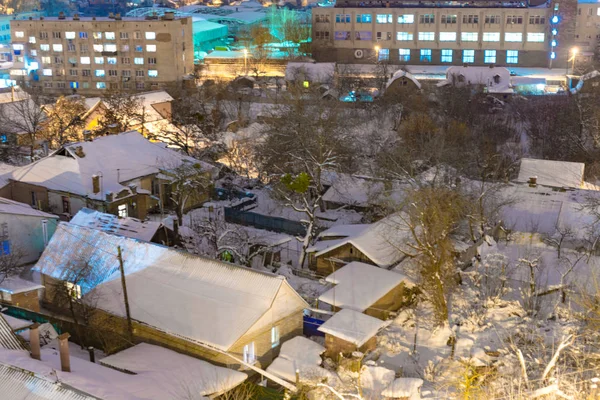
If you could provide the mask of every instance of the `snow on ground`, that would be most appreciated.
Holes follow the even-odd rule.
[[[2,313],[2,316],[7,322],[13,331],[18,331],[29,327],[33,325],[33,321],[16,318],[12,316]]]

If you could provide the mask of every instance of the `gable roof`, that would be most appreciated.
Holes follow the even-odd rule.
[[[80,283],[84,297],[97,301],[97,307],[119,316],[125,316],[117,253],[118,246],[122,251],[132,318],[161,330],[190,340],[207,344],[226,351],[264,315],[276,306],[287,316],[308,306],[282,276],[261,272],[248,268],[197,256],[165,247],[61,222],[37,264],[36,269],[56,279],[62,279],[72,263],[82,259],[93,268],[89,279]],[[273,304],[281,289],[291,290],[292,296],[285,296],[281,303]]]
[[[163,119],[165,116],[161,115],[153,105],[157,104],[174,101],[174,99],[165,91],[153,91],[149,92],[141,93],[135,95],[134,98],[138,100],[142,109],[134,111],[140,114],[144,113],[144,122],[151,122]],[[87,110],[83,117],[84,119],[99,107],[101,106],[106,107],[102,97],[88,97],[83,100]]]
[[[4,318],[0,313],[0,348],[10,350],[26,350],[26,348],[13,331],[10,325]]]
[[[288,62],[285,73],[285,79],[289,81],[295,81],[299,79],[307,80],[312,82],[321,83],[333,83],[336,64],[334,63],[322,63],[300,62]]]
[[[537,184],[554,187],[582,188],[584,181],[584,176],[585,164],[581,163],[560,161],[522,158],[517,182],[528,182],[530,177],[537,177]]]
[[[398,272],[390,271],[371,265],[355,261],[348,264],[326,277],[326,281],[337,285],[324,293],[319,297],[319,301],[327,303],[343,309],[350,309],[361,312],[364,312],[389,292],[403,282],[410,283],[409,279]]]
[[[399,204],[404,198],[405,189],[408,185],[400,183],[396,181],[388,181],[360,176],[355,176],[347,174],[336,174],[330,188],[323,195],[323,201],[361,207],[369,207],[375,205],[385,206]]]
[[[161,222],[151,221],[141,221],[137,219],[128,217],[126,218],[120,218],[114,215],[86,208],[82,208],[69,222],[72,224],[95,229],[108,233],[127,237],[144,241],[150,242],[158,230],[161,226]]]
[[[338,241],[335,245],[326,248],[316,253],[316,257],[326,254],[339,247],[347,244],[351,244],[360,251],[379,267],[389,267],[403,259],[405,255],[400,249],[406,247],[406,243],[410,238],[410,232],[401,213],[397,213],[384,218],[365,229],[358,234]]]
[[[353,310],[347,309],[342,309],[317,329],[322,332],[352,343],[359,347],[365,343],[371,338],[376,335],[379,330],[387,323],[381,320]]]
[[[158,173],[162,169],[167,169],[180,165],[185,162],[198,163],[206,170],[214,168],[209,164],[199,161],[170,149],[161,144],[151,142],[145,138],[137,131],[129,131],[123,133],[101,137],[92,141],[80,142],[66,145],[50,155],[36,162],[9,172],[5,177],[17,181],[24,182],[45,187],[51,190],[61,191],[88,197],[92,199],[104,200],[107,193],[117,193],[123,190],[130,190],[123,184],[140,177]],[[100,193],[93,193],[92,177],[96,175],[101,176]]]
[[[40,211],[33,208],[30,205],[12,200],[0,197],[0,214],[7,214],[28,216],[32,216],[44,218],[49,218],[58,219],[58,216]]]

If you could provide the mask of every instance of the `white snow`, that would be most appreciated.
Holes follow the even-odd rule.
[[[51,214],[40,211],[33,208],[30,205],[4,198],[0,198],[0,214],[10,214],[17,215],[34,216],[44,218],[59,219],[56,215]]]
[[[34,324],[33,321],[32,321],[16,318],[12,316],[2,313],[1,316],[9,325],[13,331],[16,331],[27,328]]]
[[[343,205],[362,207],[367,207],[375,205],[382,205],[397,204],[404,199],[404,193],[406,186],[394,181],[384,181],[380,179],[344,174],[337,174],[337,178],[323,196],[323,200],[328,203]]]
[[[82,208],[68,223],[95,229],[108,233],[120,235],[144,241],[151,241],[153,237],[161,226],[160,222],[150,221],[141,221],[137,219],[128,217],[126,218],[119,218],[112,214],[105,213],[87,208]]]
[[[302,336],[297,336],[283,343],[280,352],[279,357],[293,361],[295,361],[299,364],[320,365],[322,361],[321,355],[325,350],[325,348],[319,344]]]
[[[43,289],[44,286],[21,278],[17,276],[9,276],[4,278],[0,284],[0,291],[5,292],[11,294],[16,294],[34,290]]]
[[[323,231],[318,235],[319,240],[320,239],[332,237],[346,237],[355,236],[361,233],[371,225],[369,224],[341,224],[339,225],[335,225],[330,228]]]
[[[522,158],[517,182],[527,183],[531,177],[537,177],[537,184],[542,185],[561,188],[565,187],[570,188],[582,188],[584,181],[584,176],[585,164],[581,163],[549,160]]]
[[[326,277],[326,281],[335,284],[335,286],[320,296],[319,301],[344,309],[348,308],[356,311],[363,312],[369,308],[380,299],[403,282],[407,283],[412,286],[412,284],[408,278],[398,272],[390,271],[371,265],[360,262],[353,261]]]
[[[301,81],[305,80],[314,83],[333,83],[335,71],[336,63],[321,63],[299,62],[288,62],[285,73],[285,79],[289,81]]]
[[[350,309],[342,309],[318,328],[319,331],[325,333],[352,343],[359,347],[375,336],[382,327],[386,325],[386,322],[381,320],[358,312]]]
[[[421,83],[410,73],[406,71],[402,70],[398,70],[392,75],[391,79],[389,79],[386,85],[386,89],[387,89],[392,85],[394,81],[400,78],[405,77],[413,82],[418,89],[421,89]]]
[[[396,398],[407,398],[410,400],[416,400],[421,398],[420,394],[420,390],[424,383],[422,379],[416,378],[397,378],[381,393],[383,397]]]
[[[160,347],[145,343],[142,343],[100,360],[102,365],[110,367],[142,377],[159,377],[164,381],[184,381],[191,393],[197,393],[201,395],[208,395],[225,392],[232,389],[243,382],[247,378],[247,374],[234,370],[215,366],[207,362]]]
[[[510,78],[510,71],[504,67],[490,67],[462,66],[452,66],[447,69],[446,74],[446,80],[439,82],[436,86],[442,86],[452,84],[457,86],[470,85],[483,85],[487,87],[489,93],[509,93],[513,91],[510,88],[511,79]]]

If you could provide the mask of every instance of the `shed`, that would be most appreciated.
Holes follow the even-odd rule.
[[[384,321],[350,309],[342,309],[317,329],[325,334],[325,344],[326,350],[325,354],[329,357],[336,357],[339,353],[346,354],[350,354],[355,351],[360,351],[364,353],[373,350],[376,346],[376,335],[383,326],[387,325]]]
[[[194,52],[195,58],[198,58],[201,51],[206,51],[214,49],[214,45],[227,38],[228,32],[228,27],[225,25],[209,21],[207,19],[200,17],[192,17],[193,23],[192,22]]]
[[[550,187],[563,188],[583,188],[584,182],[584,177],[585,163],[559,161],[536,159],[522,158],[517,182],[524,183],[532,183]]]
[[[328,84],[333,84],[335,79],[335,74],[336,68],[335,63],[295,62],[289,62],[286,67],[285,76],[286,81],[301,84],[306,88],[307,88],[313,85]]]
[[[8,276],[0,284],[0,301],[5,304],[38,312],[40,311],[40,307],[39,300],[43,286],[37,283],[31,282],[16,276]]]

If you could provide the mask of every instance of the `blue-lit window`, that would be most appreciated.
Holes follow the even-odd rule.
[[[421,49],[420,52],[420,61],[423,62],[431,62],[432,56],[432,50],[430,49]]]
[[[10,255],[11,253],[11,247],[10,242],[9,240],[5,240],[1,242],[1,248],[2,254],[0,255]]]
[[[370,14],[357,14],[356,18],[356,22],[359,23],[371,23],[372,21],[372,15]]]
[[[96,88],[99,89],[105,89],[106,87],[106,83],[104,82],[97,82],[96,84]]]
[[[1,136],[0,134],[0,142],[3,143],[8,143],[8,138],[6,134],[2,134]]]
[[[88,37],[88,32],[79,32],[79,38],[82,39],[87,39]]]
[[[389,49],[380,49],[378,52],[378,61],[388,61],[389,59]]]
[[[399,49],[399,61],[403,62],[407,62],[410,61],[410,49]]]
[[[518,62],[518,51],[516,50],[507,50],[507,57],[506,62],[509,64],[517,64]]]
[[[70,82],[70,87],[73,89],[78,89],[79,87],[79,83],[77,82]]]
[[[376,17],[376,22],[379,24],[390,24],[393,22],[392,18],[392,14],[377,14]]]
[[[442,49],[441,52],[441,62],[448,63],[452,62],[453,55],[453,51],[450,49]]]
[[[136,45],[135,47],[135,51],[138,52],[143,52],[143,46],[141,45]]]
[[[399,15],[397,21],[400,24],[410,24],[414,23],[414,14],[405,14],[403,15]]]
[[[463,57],[462,59],[463,63],[474,63],[475,50],[463,50]]]
[[[496,50],[484,50],[484,63],[496,63]]]

